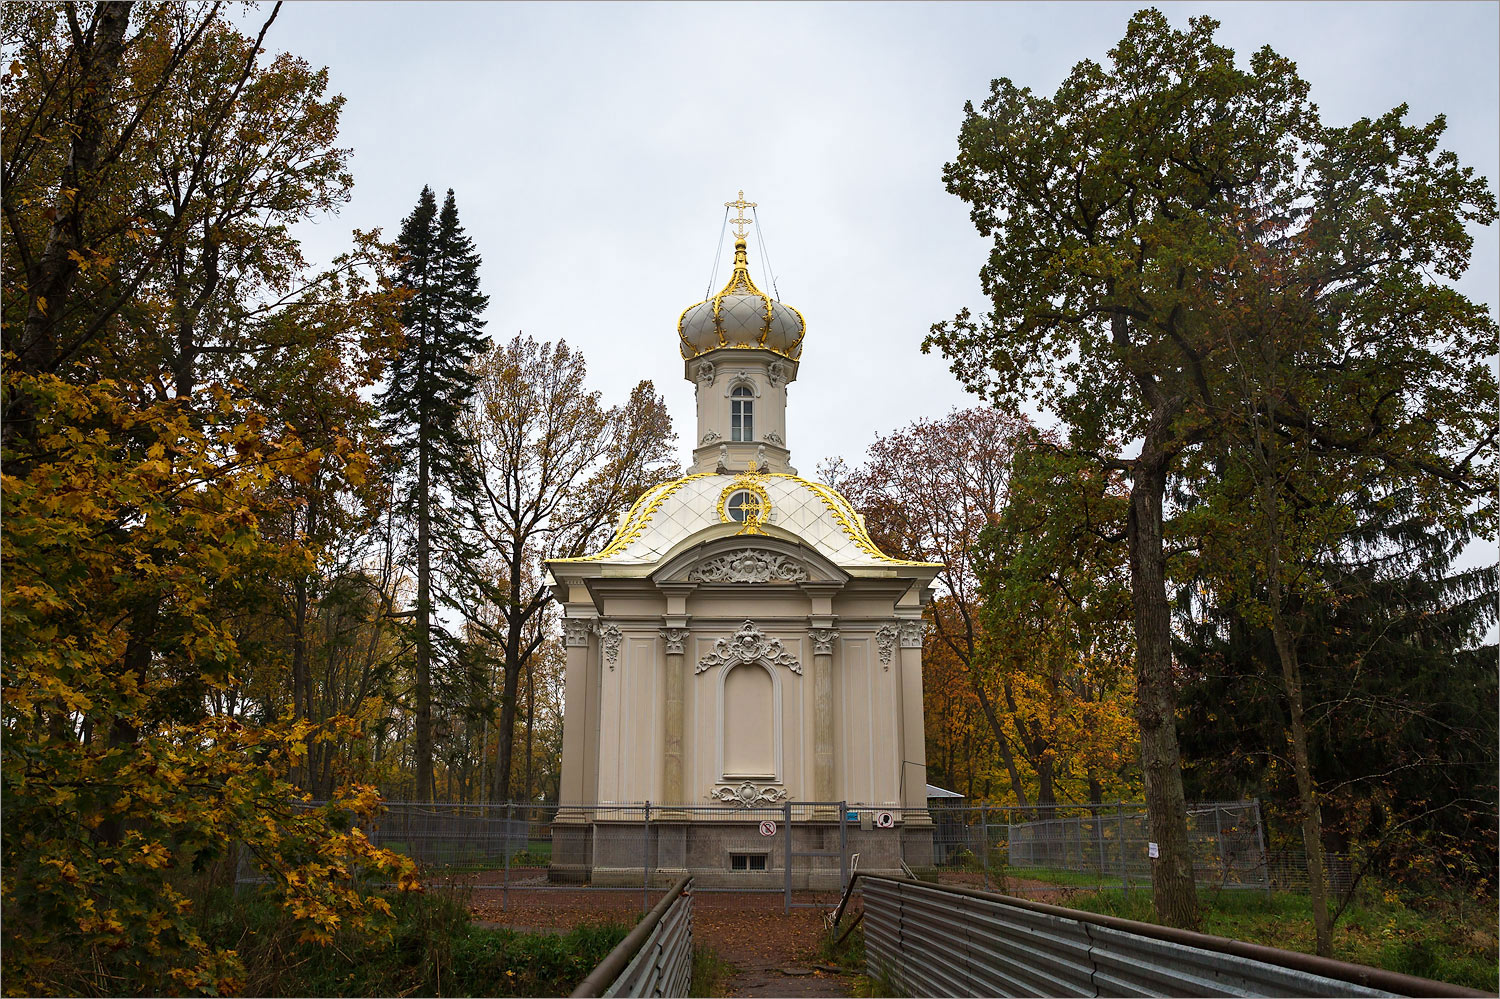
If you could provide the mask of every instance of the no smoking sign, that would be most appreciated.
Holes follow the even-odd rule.
[[[777,831],[777,826],[775,822],[770,820],[762,820],[759,825],[759,831],[762,836],[774,836]]]

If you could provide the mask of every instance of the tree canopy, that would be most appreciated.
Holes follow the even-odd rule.
[[[1213,37],[1217,22],[1200,16],[1179,32],[1155,9],[1135,14],[1107,64],[1081,61],[1050,98],[998,79],[981,107],[966,106],[957,158],[944,169],[949,190],[970,203],[975,226],[994,243],[979,276],[990,310],[935,325],[923,348],[942,350],[962,383],[1006,407],[1032,400],[1060,419],[1071,451],[1124,473],[1130,486],[1129,541],[1136,644],[1137,708],[1152,834],[1163,850],[1153,875],[1159,913],[1171,923],[1195,922],[1176,733],[1166,538],[1179,528],[1166,502],[1168,481],[1213,465],[1198,454],[1218,442],[1223,422],[1244,398],[1233,346],[1254,335],[1277,337],[1278,370],[1305,375],[1281,378],[1270,433],[1298,432],[1320,453],[1359,456],[1420,480],[1422,490],[1450,512],[1476,500],[1493,476],[1494,325],[1484,310],[1441,282],[1466,268],[1471,241],[1465,224],[1493,222],[1496,204],[1484,181],[1438,146],[1444,123],[1406,124],[1405,107],[1341,128],[1323,125],[1293,64],[1267,46],[1242,63]],[[1247,319],[1268,292],[1288,322],[1248,333]],[[1307,383],[1341,402],[1326,407],[1296,392]],[[1269,290],[1258,262],[1274,261],[1279,283]]]

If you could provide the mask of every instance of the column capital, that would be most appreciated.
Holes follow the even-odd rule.
[[[913,648],[918,649],[922,648],[926,630],[926,623],[922,620],[904,620],[899,623],[900,635],[900,644],[902,648]]]
[[[664,642],[666,655],[683,655],[685,651],[685,642],[690,633],[688,628],[681,626],[670,625],[662,628],[658,632]]]
[[[582,647],[588,645],[588,637],[593,623],[592,619],[572,618],[563,618],[564,641],[565,647]]]
[[[813,643],[815,655],[833,655],[833,644],[839,639],[839,632],[831,627],[814,627],[809,629],[809,636]]]

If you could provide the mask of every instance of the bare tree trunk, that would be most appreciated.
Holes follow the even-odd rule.
[[[88,199],[85,193],[94,191],[93,175],[98,167],[114,85],[121,64],[132,3],[97,2],[86,34],[75,40],[74,53],[79,62],[79,91],[85,95],[71,124],[72,143],[59,182],[53,220],[43,252],[27,280],[29,301],[19,359],[22,370],[49,371],[56,363],[58,355],[56,330],[79,269],[83,218]],[[71,23],[75,12],[67,12]]]
[[[504,654],[504,678],[498,736],[497,767],[494,781],[496,803],[509,803],[512,797],[511,776],[515,733],[517,692],[522,668],[521,657],[521,624],[515,619],[520,615],[517,607],[508,628]],[[512,578],[514,583],[511,593],[519,586],[521,574],[519,565],[513,564]]]
[[[1015,761],[1013,752],[992,704],[981,683],[971,670],[966,669],[985,718],[994,737],[1011,784],[1012,792],[1020,806],[1028,808],[1028,798]]]
[[[305,692],[311,687],[307,682],[308,667],[307,660],[306,620],[308,604],[308,597],[306,577],[299,574],[294,585],[294,605],[292,670],[293,718],[297,720],[310,718],[311,705],[304,700]],[[311,789],[313,770],[313,756],[310,748],[304,759],[305,778],[301,783],[304,789]]]
[[[417,554],[418,560],[416,608],[415,689],[415,742],[416,798],[432,800],[435,794],[433,782],[433,750],[431,708],[431,668],[430,543],[430,518],[428,450],[425,425],[419,432],[422,436],[418,449],[418,480],[417,487],[418,525]]]
[[[1299,661],[1293,639],[1284,614],[1281,563],[1280,491],[1276,487],[1276,460],[1257,420],[1254,426],[1262,506],[1265,519],[1267,547],[1266,556],[1267,593],[1274,641],[1289,709],[1294,771],[1298,790],[1300,823],[1305,853],[1314,923],[1317,955],[1332,957],[1332,927],[1328,909],[1320,806],[1314,786],[1308,745]]]
[[[1175,726],[1176,694],[1172,673],[1170,615],[1166,591],[1163,516],[1167,459],[1156,447],[1149,433],[1135,465],[1127,530],[1136,639],[1136,716],[1140,729],[1142,766],[1151,839],[1158,845],[1158,858],[1151,864],[1154,906],[1159,919],[1166,925],[1196,930],[1199,918],[1180,765],[1180,752]]]
[[[527,707],[525,725],[525,770],[523,803],[530,804],[533,799],[533,740],[535,705],[534,657],[528,657],[526,664],[526,693]]]
[[[1272,599],[1273,637],[1280,662],[1283,682],[1289,705],[1294,768],[1299,797],[1299,808],[1315,930],[1317,955],[1332,957],[1332,929],[1328,906],[1320,804],[1313,783],[1304,712],[1299,662],[1279,605],[1279,585],[1273,586]]]
[[[1038,780],[1038,789],[1037,804],[1040,808],[1045,806],[1050,807],[1056,805],[1055,785],[1055,765],[1044,749],[1035,754],[1035,768]]]

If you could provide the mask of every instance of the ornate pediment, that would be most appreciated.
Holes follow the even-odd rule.
[[[802,671],[801,663],[795,655],[785,650],[780,640],[768,638],[748,619],[733,637],[717,639],[713,651],[700,659],[694,672],[700,673],[717,666],[765,661],[778,666],[783,666],[800,675]]]
[[[809,584],[832,583],[843,585],[850,575],[813,548],[773,534],[778,530],[776,524],[762,521],[760,525],[770,532],[752,536],[736,535],[689,539],[659,564],[651,576],[656,583],[678,583],[707,586],[755,586],[779,589]],[[739,527],[732,522],[719,527]],[[723,492],[725,498],[734,491]]]
[[[787,555],[763,549],[745,548],[724,553],[699,562],[686,574],[687,581],[703,583],[794,583],[807,581],[810,577],[808,566]]]

